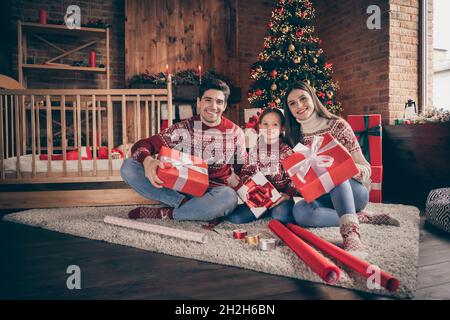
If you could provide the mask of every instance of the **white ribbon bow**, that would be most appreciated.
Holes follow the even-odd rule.
[[[160,160],[164,163],[169,163],[175,168],[179,171],[178,177],[173,187],[174,190],[181,191],[184,187],[187,181],[189,169],[190,169],[203,174],[208,175],[208,170],[199,166],[195,166],[190,156],[184,153],[180,153],[180,159],[176,159],[166,156],[161,156]]]
[[[332,140],[324,146],[320,147],[323,141],[323,136],[314,136],[311,147],[308,147],[300,143],[299,143],[294,147],[293,152],[300,153],[305,157],[305,159],[291,167],[288,171],[290,177],[297,175],[301,182],[306,183],[305,178],[310,169],[312,168],[321,181],[324,188],[327,193],[335,187],[334,183],[326,169],[332,165],[334,161],[333,157],[326,155],[318,155],[338,145],[336,140]]]

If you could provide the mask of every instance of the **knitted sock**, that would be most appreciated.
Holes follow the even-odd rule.
[[[368,211],[361,211],[357,213],[358,219],[360,223],[379,225],[388,225],[400,227],[400,222],[396,219],[391,217],[387,214],[381,213],[376,213]]]
[[[131,219],[145,218],[156,219],[173,219],[173,208],[167,207],[160,208],[144,207],[139,207],[132,210],[128,213],[128,217]]]
[[[362,259],[366,258],[368,254],[365,247],[362,243],[360,237],[360,229],[358,219],[356,214],[345,214],[340,217],[340,232],[342,236],[343,240],[343,249],[356,256]]]

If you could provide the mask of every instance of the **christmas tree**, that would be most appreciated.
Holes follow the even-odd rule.
[[[268,31],[264,39],[264,49],[258,56],[258,61],[251,66],[250,77],[255,80],[248,93],[248,100],[255,107],[261,108],[269,106],[274,107],[282,107],[283,99],[290,82],[305,81],[314,88],[319,99],[327,109],[336,114],[342,111],[340,103],[335,101],[335,95],[338,85],[331,80],[332,64],[327,62],[320,47],[322,40],[315,36],[314,20],[315,12],[310,0],[279,0],[276,8],[272,13],[272,17],[268,25]]]

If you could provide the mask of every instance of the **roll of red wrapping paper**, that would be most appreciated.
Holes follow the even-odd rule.
[[[270,229],[274,232],[295,252],[297,256],[326,282],[329,284],[333,284],[337,283],[340,277],[340,269],[329,260],[322,255],[321,254],[298,237],[278,220],[271,220],[268,225]]]
[[[360,274],[364,277],[367,278],[374,274],[367,271],[373,269],[369,268],[371,264],[359,258],[352,255],[346,251],[335,245],[294,224],[289,223],[287,226],[296,234],[304,240],[330,255]],[[396,290],[400,283],[394,276],[380,269],[380,285],[392,292]]]

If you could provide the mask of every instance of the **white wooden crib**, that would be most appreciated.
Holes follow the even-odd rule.
[[[130,146],[139,139],[150,136],[160,131],[163,111],[166,110],[168,125],[172,124],[173,114],[170,82],[166,89],[111,89],[107,90],[75,89],[46,89],[0,90],[0,186],[2,190],[0,197],[0,208],[52,207],[66,205],[98,205],[140,203],[146,201],[130,189],[106,190],[72,190],[64,195],[61,190],[27,192],[22,192],[19,187],[32,184],[106,182],[121,181],[120,168]],[[8,186],[14,186],[14,192],[8,192]],[[66,156],[71,154],[71,160]],[[103,155],[100,159],[100,150]],[[73,159],[74,153],[77,158]]]

